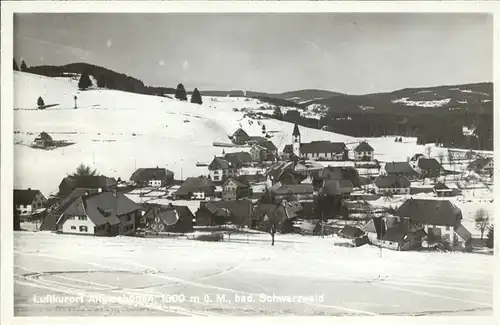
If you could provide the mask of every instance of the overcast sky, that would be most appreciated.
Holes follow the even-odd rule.
[[[400,88],[491,81],[493,77],[493,17],[486,14],[370,14],[340,13],[296,14],[109,14],[105,13],[75,14],[39,14],[16,14],[14,24],[14,47],[16,60],[25,59],[28,65],[58,65],[76,62],[93,63],[140,79],[147,85],[175,87],[180,81],[189,89],[197,87],[201,90],[222,90],[237,89],[273,92],[315,88],[357,94],[396,90]]]

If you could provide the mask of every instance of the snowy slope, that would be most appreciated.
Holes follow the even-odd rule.
[[[202,106],[172,99],[105,89],[78,90],[76,79],[52,78],[20,72],[15,72],[14,133],[16,166],[14,184],[16,188],[39,188],[45,195],[55,191],[61,179],[68,173],[74,171],[77,165],[82,162],[91,166],[107,176],[128,179],[135,168],[156,166],[165,167],[175,172],[178,177],[196,176],[208,173],[207,169],[194,166],[197,161],[210,161],[214,155],[221,155],[222,148],[212,146],[213,142],[229,142],[228,137],[240,126],[252,136],[262,136],[262,123],[280,150],[290,142],[293,127],[290,123],[273,120],[253,120],[245,116],[244,112],[232,110],[245,108],[249,111],[256,110],[263,104],[255,99],[220,97],[204,97]],[[41,131],[49,133],[54,139],[72,141],[74,145],[49,151],[34,149],[28,146]],[[314,129],[301,128],[303,141],[326,140],[352,142],[354,138]],[[42,110],[36,110],[36,101],[39,96],[43,97],[46,105],[58,105]],[[225,152],[245,150],[250,148],[225,148]],[[78,109],[74,109],[74,96],[77,96]]]

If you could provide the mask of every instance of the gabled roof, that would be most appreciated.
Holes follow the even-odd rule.
[[[221,157],[214,157],[214,158],[208,167],[209,170],[218,170],[220,169],[225,170],[231,168],[231,164],[225,159]]]
[[[105,176],[67,176],[60,182],[59,188],[66,186],[72,189],[81,188],[87,188],[94,189],[103,188],[103,189],[112,187],[116,185],[116,180]]]
[[[384,167],[386,172],[388,175],[395,174],[418,175],[418,174],[411,166],[408,162],[387,162]]]
[[[382,236],[381,240],[383,241],[387,241],[399,243],[404,237],[407,233],[405,230],[399,227],[393,227],[395,228],[390,228],[386,230],[385,234]]]
[[[487,164],[493,160],[492,158],[478,157],[480,158],[478,158],[470,163],[467,168],[470,170],[480,170],[484,168]]]
[[[379,188],[406,188],[410,187],[411,183],[410,182],[405,176],[393,175],[379,175],[375,180],[374,184]]]
[[[169,177],[173,177],[174,173],[171,171],[164,168],[160,168],[156,167],[158,168],[140,168],[138,169],[131,175],[130,180],[138,182],[146,182],[150,180],[165,180],[169,178]]]
[[[408,199],[400,206],[396,213],[399,217],[408,217],[414,221],[423,224],[447,226],[452,226],[454,227],[459,225],[462,218],[461,210],[449,201],[444,200]]]
[[[293,185],[283,185],[277,189],[276,188],[275,194],[280,195],[284,195],[289,194],[293,195],[304,194],[311,194],[315,191],[312,184],[295,184]]]
[[[266,141],[259,142],[255,145],[258,146],[259,146],[267,150],[274,151],[278,150],[277,149],[277,147],[270,141],[266,139]]]
[[[249,185],[244,178],[237,178],[231,177],[227,179],[226,180],[222,186],[224,187],[231,181],[238,187],[249,187]]]
[[[31,204],[37,195],[40,194],[41,196],[41,192],[39,190],[25,189],[14,189],[14,194],[13,192],[14,198],[14,204],[17,205],[31,205]]]
[[[240,136],[249,137],[249,136],[242,128],[238,128],[233,134],[233,138],[235,136]]]
[[[343,180],[329,179],[324,181],[323,185],[320,191],[324,194],[332,196],[333,195],[339,195],[351,193],[353,190],[353,184],[348,180]]]
[[[369,151],[373,152],[374,150],[366,141],[362,141],[354,150],[356,152],[364,152]]]
[[[463,240],[466,242],[470,240],[472,238],[472,234],[461,224],[457,225],[454,230],[457,235]]]
[[[300,136],[300,132],[297,124],[295,124],[294,127],[292,135],[295,136]]]
[[[432,158],[420,158],[418,161],[418,167],[423,170],[434,171],[438,171],[443,169],[443,168],[436,159]]]
[[[188,195],[194,192],[204,192],[209,195],[214,193],[215,186],[213,182],[209,179],[205,177],[188,177],[180,187],[175,193],[175,195],[182,196]]]
[[[300,148],[301,153],[342,153],[348,150],[346,146],[345,143],[341,142],[319,141],[314,141],[309,143],[301,143]]]
[[[375,224],[373,219],[372,219],[369,221],[361,228],[364,232],[377,233],[377,231],[375,227]]]
[[[249,163],[253,163],[253,159],[249,152],[237,152],[235,153],[226,153],[224,158],[231,164],[234,166],[236,165],[240,165]]]
[[[174,225],[181,219],[185,219],[191,221],[193,220],[194,216],[188,207],[186,206],[173,205],[147,204],[147,211],[145,215],[146,219],[150,219],[158,216],[163,222],[169,226]]]
[[[248,219],[253,213],[253,203],[249,200],[222,200],[220,201],[212,201],[206,204],[206,205],[210,204],[214,206],[219,209],[226,210],[236,219]]]
[[[364,231],[359,228],[348,225],[346,225],[339,233],[340,236],[346,238],[356,238],[364,235]]]
[[[433,186],[434,190],[449,190],[450,188],[445,184],[441,182],[439,182]]]
[[[47,133],[45,132],[41,132],[37,138],[38,139],[40,139],[46,141],[53,141],[52,137]]]

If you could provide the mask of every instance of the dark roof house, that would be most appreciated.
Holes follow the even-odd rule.
[[[375,150],[367,143],[369,142],[363,141],[353,150],[356,152],[372,152]]]
[[[230,168],[232,168],[232,164],[224,158],[220,157],[214,157],[214,158],[210,164],[209,163],[208,169],[212,171],[213,170],[226,170]]]
[[[441,171],[445,170],[442,166],[436,159],[432,158],[420,158],[418,161],[418,167],[424,172],[426,176],[431,177],[436,177],[440,175]]]
[[[404,176],[388,175],[379,175],[375,180],[374,184],[379,188],[409,188],[411,185],[410,181]]]
[[[14,204],[15,206],[22,205],[26,206],[27,205],[31,205],[33,202],[37,197],[38,196],[44,199],[43,194],[38,190],[33,190],[29,188],[30,189],[14,189],[14,194],[13,192],[14,198]]]
[[[408,162],[387,162],[384,168],[387,175],[403,175],[407,177],[414,177],[418,176],[418,174],[411,166]]]
[[[117,183],[115,179],[104,176],[66,176],[61,182],[59,186],[59,195],[64,197],[70,194],[73,190],[78,188],[103,189],[108,189],[116,187]]]
[[[180,187],[174,194],[181,197],[190,196],[196,192],[201,192],[205,193],[205,196],[213,196],[215,191],[215,185],[209,178],[201,176],[203,177],[188,177]]]
[[[224,158],[233,166],[239,168],[247,164],[251,164],[253,163],[253,159],[249,152],[237,152],[235,153],[226,153]]]
[[[345,143],[341,142],[321,141],[313,141],[309,143],[301,143],[300,150],[301,154],[316,153],[344,153],[348,150]]]
[[[480,157],[470,163],[467,168],[468,170],[481,171],[490,164],[493,160],[492,158],[486,157]]]
[[[364,236],[365,234],[365,232],[359,228],[348,225],[347,224],[344,228],[343,227],[339,233],[338,233],[340,237],[345,238],[353,239],[359,237]]]
[[[150,230],[158,232],[165,232],[184,233],[193,231],[193,225],[194,215],[187,206],[180,206],[169,204],[170,205],[148,204],[146,212],[144,216],[147,228]]]
[[[168,169],[155,167],[157,168],[139,168],[131,175],[130,180],[140,183],[147,182],[151,180],[158,180],[167,181],[173,179],[174,173]]]
[[[408,199],[402,204],[396,212],[397,216],[408,218],[420,224],[424,224],[440,226],[457,226],[461,223],[462,217],[461,210],[451,202],[446,200],[436,200],[414,199]]]

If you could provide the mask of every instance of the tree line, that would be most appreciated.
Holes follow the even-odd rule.
[[[321,128],[327,131],[358,137],[406,136],[417,137],[418,144],[434,143],[440,146],[479,150],[493,150],[493,113],[487,113],[449,112],[445,114],[433,114],[427,113],[410,115],[385,113],[372,113],[368,114],[357,112],[346,114],[333,114],[323,117],[319,120],[303,117],[298,110],[289,110],[284,115],[277,106],[272,116],[273,118],[317,129]],[[464,135],[463,130],[464,125],[474,130],[474,134],[470,136]]]

